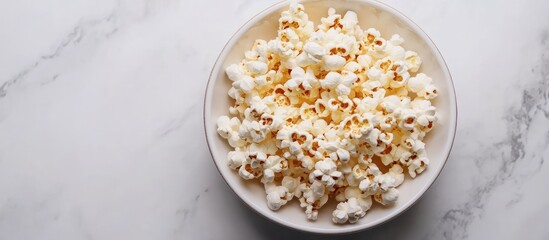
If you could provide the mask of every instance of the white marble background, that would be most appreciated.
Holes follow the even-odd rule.
[[[201,120],[203,94],[210,69],[228,37],[245,21],[275,1],[269,0],[199,1],[179,0],[1,0],[0,5],[0,239],[307,239],[549,239],[549,139],[549,2],[545,0],[512,1],[492,0],[449,0],[385,1],[413,19],[430,35],[445,57],[453,75],[459,101],[459,126],[453,152],[441,176],[418,204],[397,219],[375,229],[351,235],[334,237],[312,235],[294,231],[270,222],[248,209],[225,184],[213,165],[205,143]]]

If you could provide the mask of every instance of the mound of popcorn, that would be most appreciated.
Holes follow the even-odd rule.
[[[229,110],[231,116],[222,116],[217,120],[218,132],[235,149],[227,154],[228,166],[246,180],[258,180],[264,184],[268,208],[276,211],[294,198],[298,199],[308,219],[313,221],[317,219],[319,209],[331,198],[339,202],[332,215],[333,222],[340,224],[357,222],[371,207],[374,201],[383,205],[392,205],[397,201],[399,194],[397,187],[403,183],[406,174],[413,178],[424,171],[429,163],[423,140],[437,120],[435,108],[430,101],[438,95],[431,78],[419,71],[422,61],[416,52],[405,50],[401,45],[405,40],[396,34],[385,40],[375,28],[364,30],[358,25],[357,13],[348,10],[343,17],[331,8],[316,29],[301,4],[291,3],[290,7],[280,15],[277,38],[268,41],[257,39],[242,61],[226,68],[226,73],[233,84],[227,94],[235,101]]]

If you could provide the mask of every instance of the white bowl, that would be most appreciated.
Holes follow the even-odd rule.
[[[360,0],[334,1],[330,0],[302,1],[311,20],[318,24],[321,17],[327,15],[328,7],[333,7],[341,14],[350,9],[358,14],[361,27],[365,29],[372,27],[378,29],[386,39],[397,32],[405,39],[403,47],[408,50],[416,51],[423,60],[421,71],[432,77],[439,90],[439,96],[433,103],[437,107],[439,120],[426,139],[426,143],[430,164],[427,170],[414,179],[407,178],[399,188],[400,195],[396,205],[385,207],[375,203],[364,218],[353,224],[335,225],[331,220],[331,214],[336,200],[320,209],[317,221],[308,221],[296,200],[275,212],[267,208],[264,188],[259,182],[242,180],[236,171],[231,170],[226,163],[226,157],[231,148],[216,132],[216,119],[220,116],[229,114],[228,109],[232,100],[226,95],[231,83],[223,70],[230,64],[239,62],[243,57],[244,52],[250,49],[255,39],[273,39],[276,35],[280,12],[288,8],[287,1],[278,3],[259,13],[241,27],[228,42],[220,54],[212,70],[205,95],[204,120],[207,141],[211,154],[218,169],[223,177],[236,194],[248,205],[257,212],[273,221],[295,229],[318,233],[347,233],[367,229],[383,223],[400,214],[416,202],[433,183],[441,171],[449,155],[455,135],[457,119],[457,109],[454,88],[449,71],[440,53],[428,36],[414,23],[401,13],[390,7],[376,1]]]

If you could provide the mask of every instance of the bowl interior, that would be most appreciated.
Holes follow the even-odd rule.
[[[375,203],[362,220],[355,224],[337,225],[331,222],[331,213],[335,206],[335,200],[321,209],[316,222],[308,222],[296,199],[276,212],[268,209],[262,184],[258,182],[242,180],[236,172],[226,166],[226,155],[231,149],[224,139],[216,134],[216,120],[220,115],[229,115],[228,108],[233,101],[226,95],[230,85],[230,81],[223,70],[230,64],[239,62],[243,57],[245,51],[250,49],[255,39],[261,38],[267,40],[273,39],[276,35],[280,12],[287,8],[287,2],[282,2],[274,5],[257,15],[243,26],[233,37],[222,51],[212,71],[206,93],[204,111],[205,128],[210,151],[220,172],[230,186],[240,198],[255,210],[269,218],[284,225],[301,230],[322,233],[335,233],[350,232],[365,229],[384,222],[404,211],[416,201],[428,188],[439,174],[449,154],[453,140],[456,127],[456,104],[453,86],[448,70],[439,52],[431,41],[415,24],[393,9],[378,2],[357,0],[339,1],[321,0],[302,2],[311,20],[317,25],[322,17],[327,15],[328,8],[332,7],[342,14],[349,10],[355,11],[359,17],[360,24],[363,29],[373,27],[379,30],[386,39],[398,32],[405,40],[403,48],[417,52],[424,62],[420,70],[432,77],[440,93],[434,104],[437,108],[439,120],[434,129],[425,140],[429,158],[431,162],[427,170],[414,179],[408,179],[399,187],[400,195],[396,204],[388,208]]]

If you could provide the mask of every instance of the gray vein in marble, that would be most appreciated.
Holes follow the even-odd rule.
[[[517,194],[519,193],[515,194],[511,200],[505,205],[507,208],[511,207],[518,203],[522,200],[523,196],[522,194]]]
[[[195,196],[191,204],[189,204],[189,207],[185,208],[178,209],[175,213],[176,216],[180,216],[181,218],[180,224],[173,232],[176,236],[186,228],[187,224],[187,222],[195,216],[198,208],[198,204],[200,200],[202,195],[208,193],[209,189],[210,188],[205,188],[203,191]]]
[[[178,130],[179,129],[189,120],[192,113],[196,111],[196,108],[197,104],[195,103],[185,109],[179,117],[173,120],[169,121],[169,122],[165,127],[161,129],[159,134],[157,134],[161,137],[164,137]]]
[[[0,223],[7,221],[8,212],[16,210],[18,207],[17,203],[15,201],[8,197],[4,204],[1,206],[0,207]]]
[[[250,5],[251,1],[252,0],[245,0],[243,1],[237,6],[236,11],[238,13],[244,12],[242,11],[246,8],[245,7]]]
[[[183,217],[182,220],[185,221],[194,216],[196,212],[198,203],[201,197],[201,193],[202,194],[207,192],[207,189],[198,194],[193,198],[193,201],[189,208],[186,208],[180,209],[176,211],[176,215],[181,215],[182,213]]]
[[[503,119],[507,127],[507,136],[504,140],[493,145],[484,151],[478,150],[484,153],[479,155],[476,160],[481,161],[491,158],[498,158],[502,163],[497,173],[492,176],[488,181],[475,188],[468,201],[445,213],[442,220],[437,228],[427,237],[430,239],[464,239],[468,238],[468,230],[470,226],[474,221],[482,216],[484,207],[489,197],[497,187],[512,179],[515,168],[520,161],[537,160],[539,165],[543,165],[544,160],[541,156],[539,159],[531,159],[526,157],[526,144],[528,143],[527,136],[529,130],[534,116],[541,111],[549,121],[549,55],[549,42],[546,36],[542,41],[545,51],[542,55],[540,65],[533,71],[539,73],[539,77],[533,84],[522,91],[522,97],[521,104],[518,108],[514,107],[507,109],[509,114]],[[521,197],[519,196],[511,200],[508,204],[514,204],[519,201]],[[545,141],[545,149],[549,141]]]
[[[80,231],[81,231],[84,238],[85,239],[89,240],[93,239],[93,237],[90,231],[87,229],[83,219],[83,215],[80,209],[76,208],[76,209],[72,211],[73,216],[75,219],[76,224]]]
[[[52,77],[46,80],[41,82],[40,84],[43,86],[56,81],[59,76],[59,74],[54,74]]]
[[[88,20],[77,25],[64,37],[60,44],[57,45],[54,50],[41,56],[27,67],[22,70],[13,77],[3,83],[0,87],[0,98],[6,97],[9,88],[16,84],[23,79],[30,73],[38,67],[48,61],[58,58],[65,50],[71,46],[77,47],[82,40],[86,36],[86,32],[95,27],[101,27],[104,25],[115,25],[115,15],[114,12],[106,16],[101,18]],[[115,26],[112,30],[107,32],[103,37],[108,38],[118,30]],[[57,74],[47,81],[47,83],[51,83],[57,79],[58,74]]]

